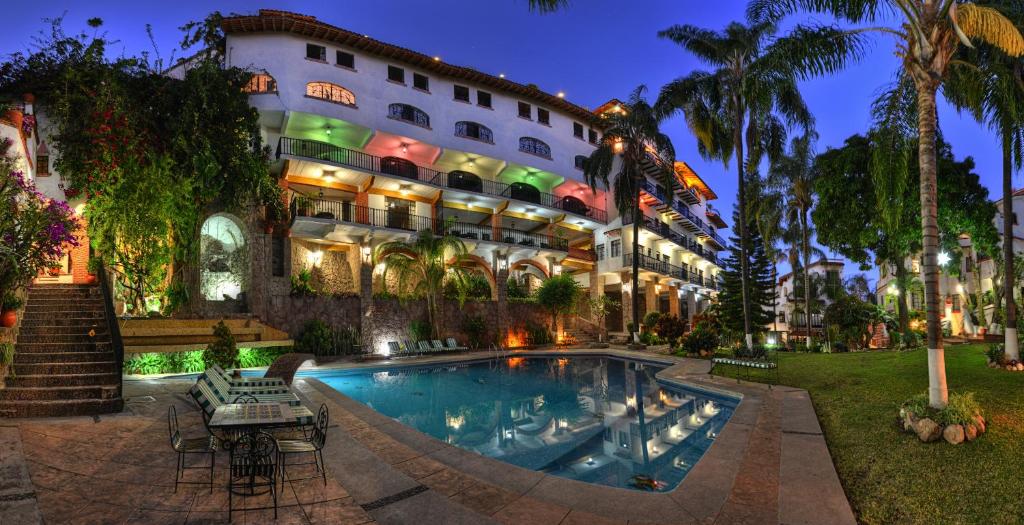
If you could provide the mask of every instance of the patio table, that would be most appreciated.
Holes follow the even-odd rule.
[[[234,431],[255,436],[262,429],[278,427],[302,425],[304,417],[295,414],[292,406],[285,402],[277,403],[231,403],[218,406],[211,417],[208,427]],[[251,474],[247,487],[240,487],[240,490],[231,489],[236,493],[243,495],[256,495],[255,488],[255,474]]]

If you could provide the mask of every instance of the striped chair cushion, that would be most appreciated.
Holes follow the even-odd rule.
[[[212,414],[216,409],[224,403],[222,399],[214,392],[206,381],[199,380],[190,389],[190,393],[202,410],[208,414]]]
[[[213,365],[210,369],[215,373],[220,374],[233,388],[244,387],[258,387],[283,386],[287,386],[281,378],[235,378],[225,371],[218,365]]]
[[[776,368],[777,365],[773,362],[769,361],[749,360],[730,358],[714,358],[712,361],[717,364],[724,364],[747,367],[765,369],[771,369]]]
[[[312,425],[314,422],[315,414],[307,408],[301,405],[299,406],[293,406],[292,410],[296,418],[296,424],[301,426]]]
[[[240,395],[251,395],[257,399],[257,401],[262,403],[267,402],[285,402],[293,406],[301,405],[300,399],[292,392],[279,393],[266,393],[250,391],[244,392],[226,392],[222,387],[218,386],[217,381],[211,376],[205,376],[204,379],[210,388],[222,402],[227,403],[232,402]]]

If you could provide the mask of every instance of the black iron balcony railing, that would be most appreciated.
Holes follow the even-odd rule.
[[[445,231],[463,239],[494,242],[561,251],[568,251],[568,240],[550,235],[526,232],[509,228],[496,229],[475,224],[455,221],[448,221],[412,214],[404,210],[385,210],[356,205],[350,202],[300,196],[293,198],[290,206],[291,218],[293,222],[298,218],[305,217],[357,225],[395,229],[413,232],[429,230],[439,235]]]
[[[671,278],[679,279],[685,281],[689,280],[687,276],[688,272],[683,268],[644,254],[640,254],[638,260],[638,264],[640,268],[667,276]],[[631,267],[633,263],[633,253],[627,253],[623,255],[623,263],[624,267]]]
[[[643,214],[642,219],[641,226],[650,231],[670,241],[679,246],[687,249],[713,263],[720,266],[720,260],[715,252],[702,246],[694,240],[679,233],[671,229],[669,225],[655,218]],[[628,214],[623,217],[623,226],[632,224],[632,219]]]
[[[675,211],[692,224],[703,234],[711,238],[721,247],[726,247],[725,242],[718,234],[715,228],[699,217],[690,210],[686,203],[681,200],[668,197],[663,189],[659,186],[646,179],[641,182],[641,189],[663,203],[667,204]],[[691,192],[695,191],[691,188],[688,188],[684,191]]]
[[[607,223],[607,214],[605,210],[591,206],[572,196],[558,196],[540,191],[527,183],[515,183],[511,184],[481,179],[470,173],[462,171],[447,173],[419,166],[405,159],[394,157],[380,157],[318,141],[281,137],[276,152],[278,159],[283,155],[307,158],[375,173],[397,176],[443,188],[450,188],[482,194],[528,202],[589,218],[602,223]]]

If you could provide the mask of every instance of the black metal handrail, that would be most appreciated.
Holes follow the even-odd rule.
[[[113,291],[107,271],[101,261],[97,270],[99,284],[102,291],[105,315],[108,325],[109,330],[119,377],[117,396],[118,399],[123,399],[123,377],[124,355],[124,347],[117,316],[114,309],[113,296]]]
[[[644,214],[642,218],[641,226],[650,231],[657,234],[679,246],[689,250],[709,261],[714,263],[720,266],[720,260],[714,251],[704,247],[693,240],[671,229],[669,225],[657,219]],[[631,215],[627,214],[622,217],[623,226],[632,224],[632,220]]]
[[[393,166],[380,157],[318,141],[281,137],[276,150],[277,159],[284,155],[308,158],[375,173],[398,176],[444,188],[456,188],[461,190],[523,201],[561,210],[576,215],[587,217],[599,222],[607,223],[607,214],[605,210],[588,205],[575,202],[567,203],[567,199],[545,192],[538,192],[538,199],[521,199],[512,196],[510,184],[483,179],[479,192],[475,188],[455,187],[448,173],[416,165],[416,177],[411,177],[411,171],[407,173],[396,165]]]
[[[684,269],[680,267],[645,254],[639,254],[639,267],[651,271],[665,275],[674,278],[686,281],[688,272]],[[633,262],[633,253],[627,253],[623,255],[623,266],[632,266]]]
[[[563,251],[568,251],[568,240],[550,235],[526,232],[510,228],[499,228],[497,231],[491,227],[456,221],[448,221],[412,214],[404,211],[379,209],[356,205],[350,202],[302,196],[294,196],[289,207],[292,222],[301,217],[374,227],[381,227],[416,232],[428,229],[439,236],[446,232],[461,238],[466,239],[495,242]]]

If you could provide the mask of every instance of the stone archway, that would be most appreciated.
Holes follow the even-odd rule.
[[[249,286],[249,258],[248,241],[244,223],[235,216],[227,213],[219,213],[208,216],[201,227],[200,238],[200,293],[202,298],[208,301],[226,301],[242,299]]]

